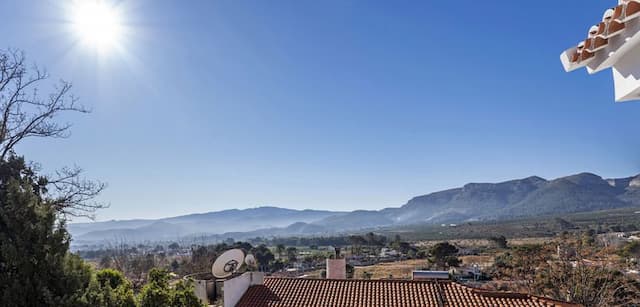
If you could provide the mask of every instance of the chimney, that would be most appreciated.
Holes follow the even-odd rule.
[[[329,279],[346,279],[346,259],[342,258],[343,259],[326,259],[326,278]]]

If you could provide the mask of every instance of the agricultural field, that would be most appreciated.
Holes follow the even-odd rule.
[[[627,208],[568,214],[543,216],[506,220],[468,222],[457,224],[429,225],[428,224],[383,228],[377,230],[378,233],[391,237],[399,234],[404,240],[415,241],[433,241],[469,239],[480,240],[493,236],[503,235],[510,239],[515,238],[514,242],[526,242],[525,238],[533,238],[534,241],[555,236],[563,232],[578,232],[591,229],[601,232],[633,231],[640,230],[640,207]]]
[[[408,260],[392,262],[380,263],[374,265],[358,267],[355,267],[354,277],[360,279],[365,278],[368,274],[368,278],[373,279],[386,279],[390,278],[397,279],[410,279],[412,271],[421,269],[423,267],[427,264],[427,259],[411,259],[413,260]]]
[[[411,279],[412,271],[424,269],[428,264],[427,259],[412,259],[410,260],[406,260],[391,262],[379,263],[374,265],[358,267],[355,267],[355,273],[354,278],[363,279],[363,278],[378,279]],[[471,255],[469,256],[463,256],[459,257],[462,262],[462,266],[468,266],[475,263],[479,264],[483,268],[487,268],[493,265],[495,257],[491,255]]]

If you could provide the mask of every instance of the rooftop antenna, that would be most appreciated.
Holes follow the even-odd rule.
[[[227,278],[231,276],[239,270],[245,260],[245,255],[243,251],[239,249],[232,249],[225,252],[216,259],[212,266],[212,273],[215,278],[219,279],[223,279]]]

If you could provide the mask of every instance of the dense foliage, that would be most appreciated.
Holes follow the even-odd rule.
[[[456,255],[458,253],[458,249],[453,245],[447,242],[440,242],[431,247],[429,251],[429,262],[433,264],[436,268],[441,269],[445,269],[451,267],[455,267],[459,266],[460,262]]]
[[[27,167],[23,158],[12,156],[6,161],[0,161],[0,306],[72,306],[81,297],[91,278],[90,268],[78,257],[68,253],[69,241],[70,237],[64,227],[64,222],[58,218],[56,209],[49,200],[43,197],[47,183],[45,179],[38,176],[32,168]]]
[[[174,287],[170,287],[169,282],[169,273],[165,270],[154,268],[149,273],[149,281],[143,288],[139,297],[139,306],[142,307],[168,306],[177,307],[188,307],[203,306],[195,295],[191,283],[183,281],[179,281]]]
[[[151,270],[148,283],[139,296],[139,302],[136,302],[131,282],[118,270],[106,269],[95,272],[76,255],[69,253],[69,235],[66,230],[64,222],[52,202],[44,196],[47,180],[38,176],[34,170],[26,165],[23,158],[12,156],[6,161],[0,161],[0,306],[97,306],[120,307],[149,306],[201,306],[189,283],[180,281],[173,287],[168,286],[169,277],[165,271]]]
[[[104,269],[97,272],[94,275],[82,299],[81,303],[87,306],[129,307],[135,307],[136,303],[131,284],[124,276],[121,272],[110,269]]]

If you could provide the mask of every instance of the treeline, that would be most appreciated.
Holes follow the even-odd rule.
[[[247,240],[249,242],[253,244],[263,244],[269,246],[285,245],[286,246],[301,246],[316,247],[323,246],[344,247],[354,245],[360,245],[383,246],[387,243],[394,240],[399,240],[398,235],[391,239],[386,236],[371,232],[361,235],[328,236],[321,236],[299,237],[294,236],[290,237],[264,238],[254,238]]]
[[[228,242],[216,244],[182,246],[175,241],[166,247],[160,245],[152,246],[141,245],[131,246],[124,243],[111,245],[111,247],[98,250],[80,251],[79,255],[93,262],[96,267],[103,269],[113,269],[123,273],[126,278],[132,282],[134,290],[140,290],[148,280],[148,272],[155,268],[160,268],[178,276],[182,276],[194,273],[210,272],[214,260],[224,252],[231,249],[240,249],[247,253],[253,254],[257,261],[260,270],[267,272],[272,272],[282,269],[289,263],[298,260],[296,247],[283,248],[282,252],[276,248],[274,249],[280,252],[278,259],[272,250],[263,244],[255,246],[247,242]],[[285,258],[283,252],[287,253]]]
[[[292,246],[341,246],[349,245],[349,240],[348,236],[334,236],[302,237],[297,237],[287,237],[267,239],[257,238],[248,241],[255,243],[264,244],[268,246],[275,246],[279,245]]]

